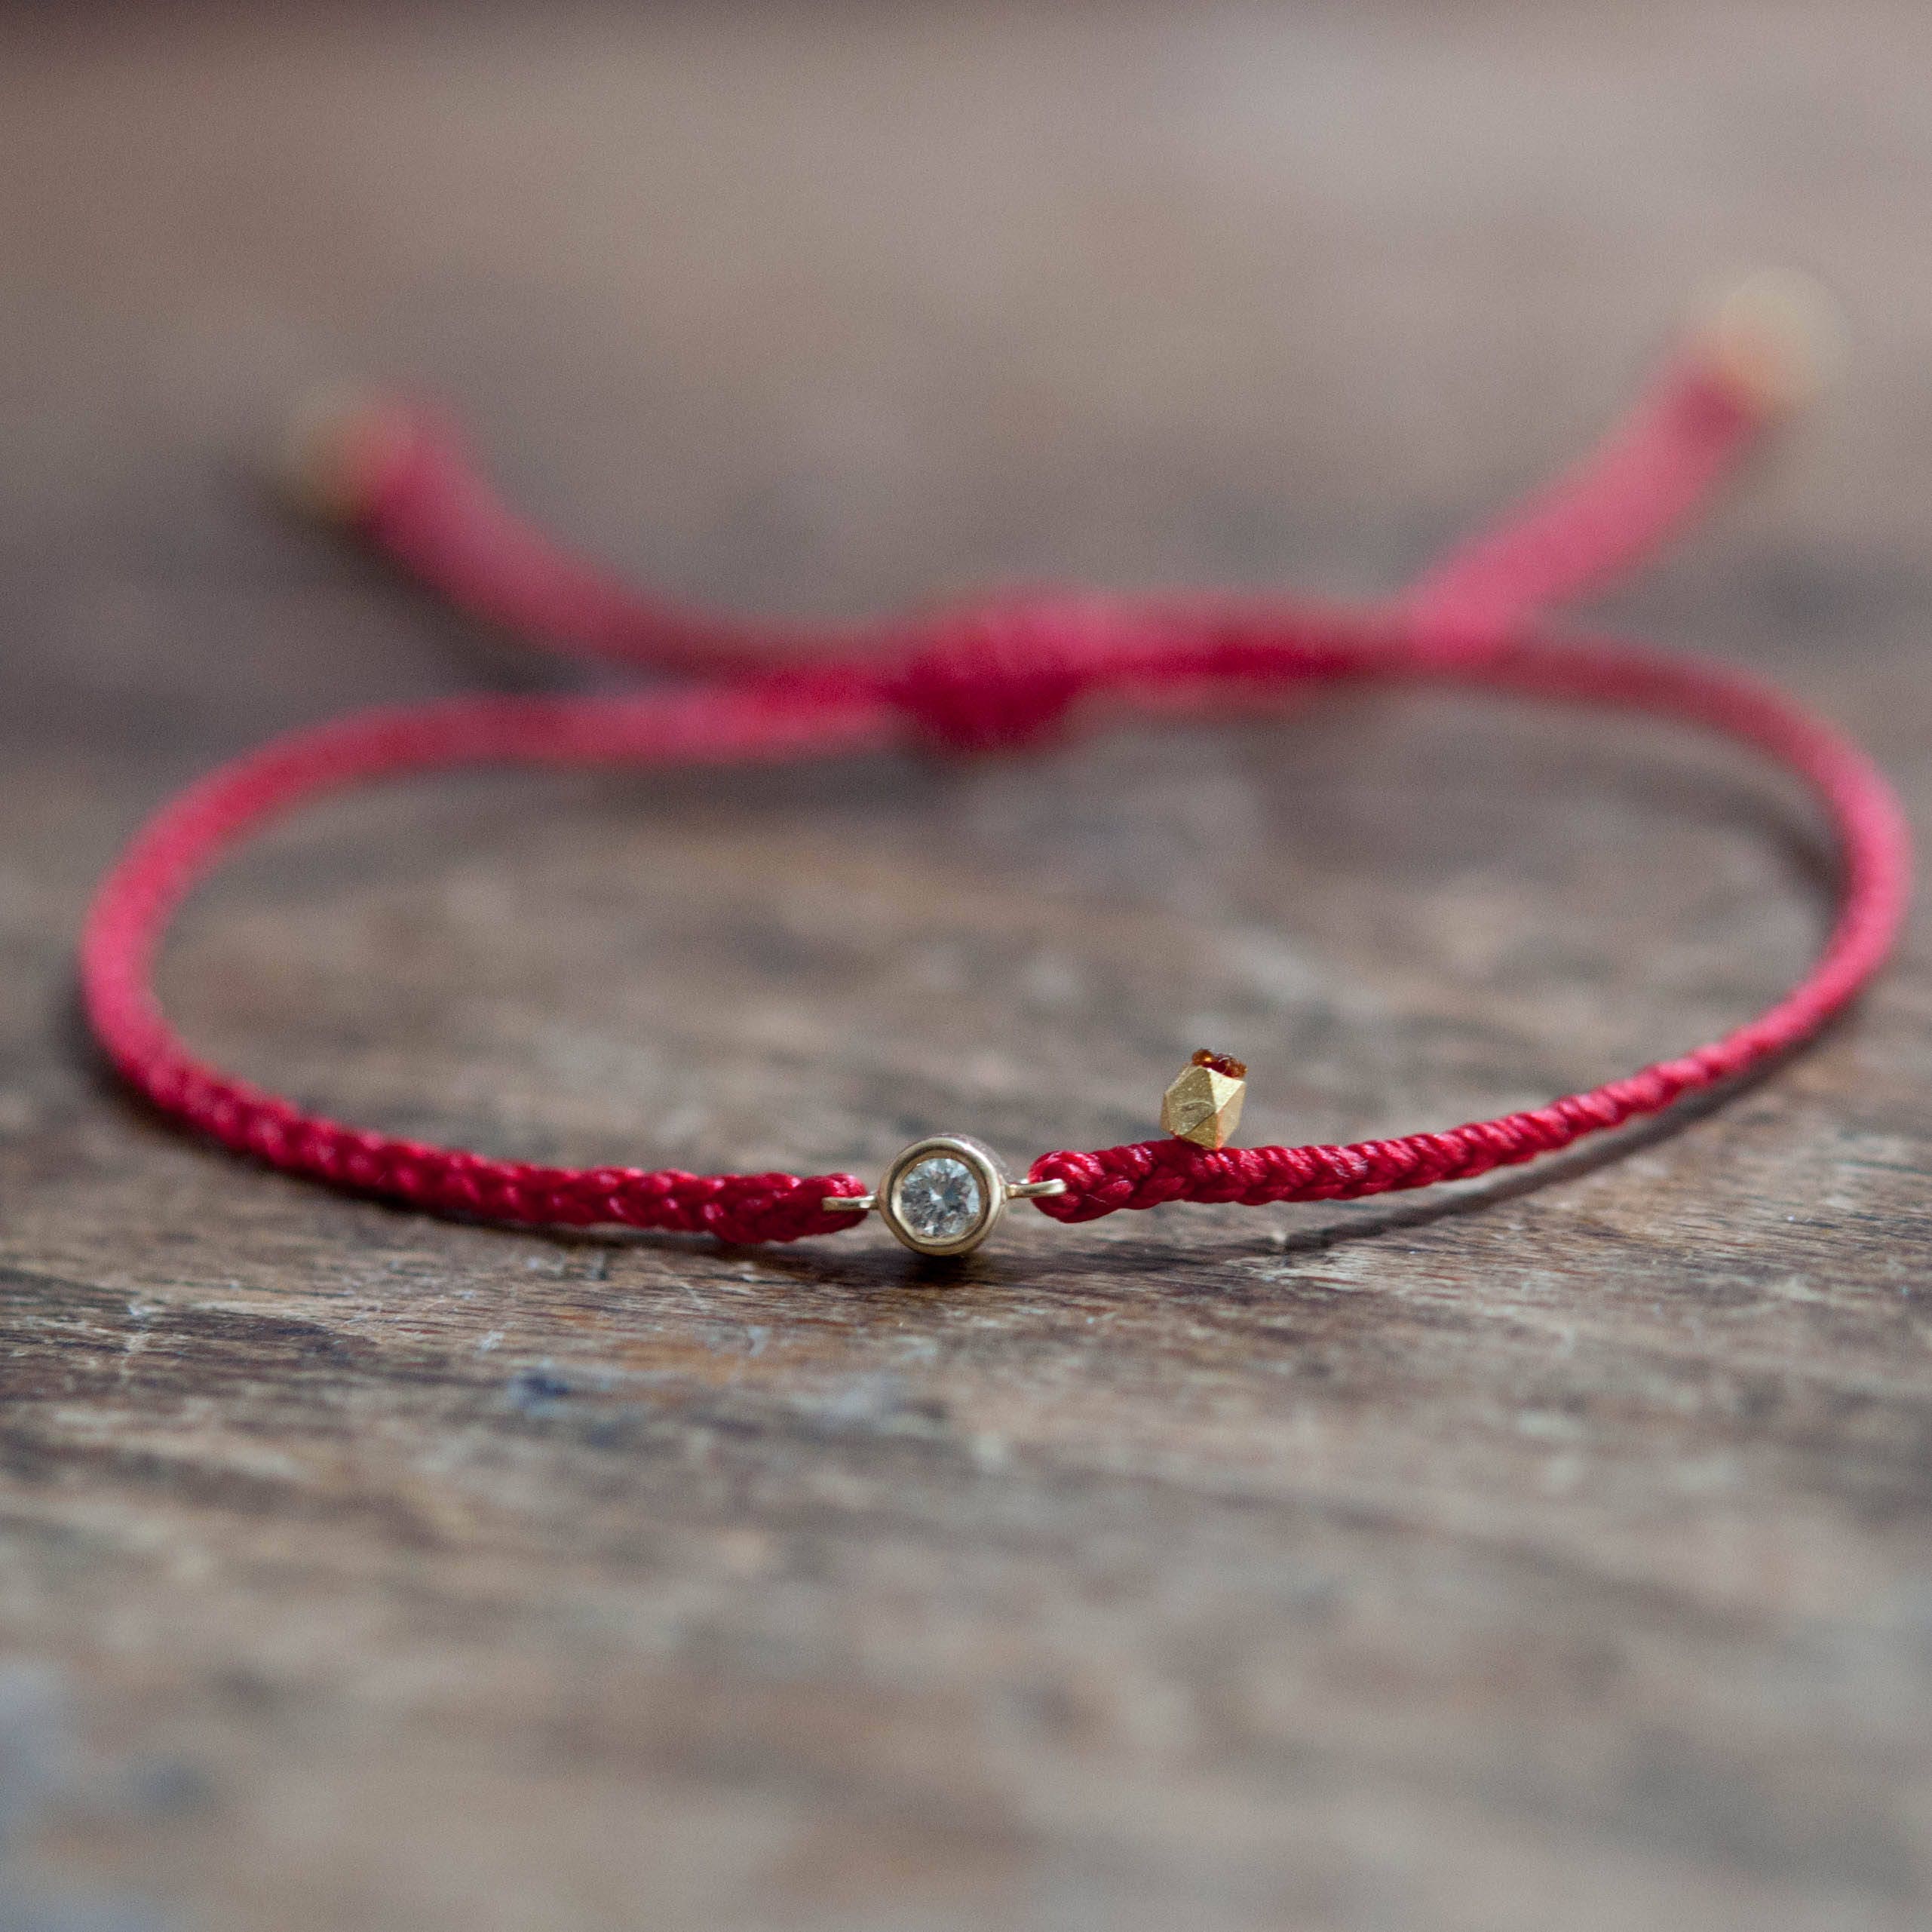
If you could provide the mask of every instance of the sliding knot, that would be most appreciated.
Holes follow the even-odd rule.
[[[1089,689],[1107,679],[1110,664],[1119,654],[1124,627],[1118,609],[1096,600],[1017,603],[983,606],[938,619],[888,686],[888,694],[937,743],[957,752],[980,752],[1023,747],[1060,732],[1077,701]]]

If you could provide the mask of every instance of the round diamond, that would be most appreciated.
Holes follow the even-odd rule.
[[[949,1155],[936,1155],[918,1161],[904,1172],[897,1189],[898,1213],[909,1230],[926,1241],[948,1242],[960,1237],[977,1225],[984,1213],[985,1199],[980,1179],[964,1161]]]

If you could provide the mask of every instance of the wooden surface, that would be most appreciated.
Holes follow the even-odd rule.
[[[963,583],[1047,576],[1382,590],[1596,426],[1705,278],[1768,259],[1811,267],[1845,294],[1857,356],[1832,404],[1619,621],[1762,667],[1829,706],[1930,806],[1931,18],[1912,0],[1758,7],[1618,5],[370,11],[11,10],[0,17],[0,1924],[35,1927],[692,1929],[1889,1932],[1932,1915],[1932,1317],[1923,940],[1857,1019],[1775,1079],[1620,1158],[1394,1204],[1017,1223],[961,1277],[919,1276],[878,1231],[784,1252],[491,1232],[338,1199],[190,1145],[103,1088],[70,1019],[70,944],[90,882],[140,814],[182,777],[277,727],[351,705],[529,675],[514,659],[267,508],[235,458],[307,381],[369,370],[450,397],[521,498],[592,547],[685,591],[770,609],[869,609]],[[305,820],[200,901],[167,967],[173,1007],[201,1047],[356,1118],[546,1157],[869,1170],[918,1131],[975,1131],[1014,1157],[1141,1136],[1185,1050],[1208,1041],[1252,1063],[1247,1135],[1308,1139],[1446,1124],[1599,1080],[1742,1017],[1798,968],[1822,913],[1815,835],[1776,784],[1678,737],[1472,706],[1324,705],[1274,730],[1119,738],[985,769],[893,763],[737,779],[431,786]]]

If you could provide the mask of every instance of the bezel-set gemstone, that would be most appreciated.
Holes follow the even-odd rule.
[[[953,1155],[932,1155],[916,1163],[906,1171],[898,1182],[897,1211],[909,1229],[925,1239],[943,1242],[954,1240],[977,1224],[983,1213],[984,1190],[972,1169]]]
[[[961,1254],[979,1245],[992,1231],[1004,1210],[1007,1194],[1005,1176],[989,1149],[963,1136],[934,1136],[904,1150],[894,1161],[878,1192],[878,1210],[897,1240],[917,1253],[935,1256]]]

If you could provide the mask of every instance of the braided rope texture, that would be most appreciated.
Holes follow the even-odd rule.
[[[91,1027],[121,1078],[158,1109],[240,1155],[345,1189],[455,1216],[524,1225],[622,1225],[749,1242],[789,1240],[852,1226],[858,1217],[822,1204],[866,1191],[856,1176],[545,1167],[386,1136],[338,1122],[196,1061],[167,1023],[151,988],[154,958],[181,901],[233,846],[314,797],[382,778],[473,764],[734,763],[847,754],[914,740],[964,754],[1035,744],[1103,698],[1120,711],[1231,709],[1331,682],[1448,685],[1659,716],[1739,740],[1803,780],[1829,818],[1840,856],[1838,915],[1813,971],[1777,1004],[1719,1041],[1547,1106],[1438,1131],[1338,1146],[1200,1148],[1176,1139],[1041,1156],[1027,1177],[1066,1186],[1035,1205],[1065,1222],[1178,1201],[1240,1204],[1353,1198],[1467,1178],[1547,1154],[1740,1075],[1807,1039],[1865,986],[1893,946],[1909,892],[1910,852],[1903,817],[1884,777],[1855,746],[1780,692],[1726,669],[1616,643],[1553,640],[1528,628],[1543,609],[1600,584],[1661,544],[1734,466],[1769,417],[1764,397],[1694,354],[1668,366],[1623,426],[1566,479],[1436,568],[1391,610],[1351,612],[1289,603],[1115,600],[1081,595],[993,603],[909,622],[839,630],[735,623],[635,596],[521,523],[490,492],[437,418],[389,406],[337,424],[327,494],[362,538],[471,613],[545,646],[704,681],[618,698],[483,697],[364,713],[280,739],[216,771],[167,804],[136,837],[99,890],[80,949],[82,1001]]]

